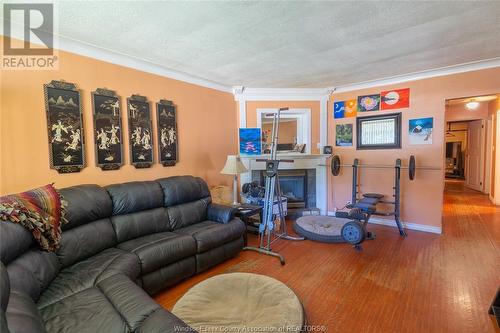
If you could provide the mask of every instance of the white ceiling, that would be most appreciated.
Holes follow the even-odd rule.
[[[454,65],[500,57],[500,2],[236,2],[85,2],[65,1],[58,4],[59,33],[63,36],[154,63],[167,68],[229,86],[239,85],[262,88],[279,87],[316,87],[339,86]]]

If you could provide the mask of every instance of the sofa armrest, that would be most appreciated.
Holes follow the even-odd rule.
[[[208,205],[207,218],[212,221],[225,224],[232,220],[236,214],[237,210],[236,208],[230,206],[226,206],[212,203]]]

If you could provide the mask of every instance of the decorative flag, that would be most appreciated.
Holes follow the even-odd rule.
[[[358,96],[358,111],[360,112],[371,111],[375,111],[379,110],[380,106],[380,94],[374,94],[370,95]]]
[[[409,107],[409,99],[410,91],[409,87],[404,89],[399,89],[381,92],[381,109],[384,110],[407,108]]]
[[[344,101],[340,101],[338,102],[334,102],[333,111],[333,115],[335,119],[337,119],[344,118],[345,104],[345,102]]]
[[[356,99],[351,99],[353,100],[349,100],[345,101],[345,107],[344,116],[347,117],[356,117],[357,111],[357,103]]]

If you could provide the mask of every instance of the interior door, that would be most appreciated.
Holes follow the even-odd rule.
[[[468,128],[467,146],[466,163],[466,180],[465,185],[470,188],[480,191],[483,191],[484,154],[484,120],[476,120],[470,122]]]

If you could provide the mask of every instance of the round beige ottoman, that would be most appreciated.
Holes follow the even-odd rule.
[[[194,329],[200,332],[294,332],[298,332],[302,329],[305,319],[303,308],[301,302],[292,290],[278,280],[262,275],[247,273],[229,273],[215,276],[203,281],[192,288],[175,304],[172,312]]]

